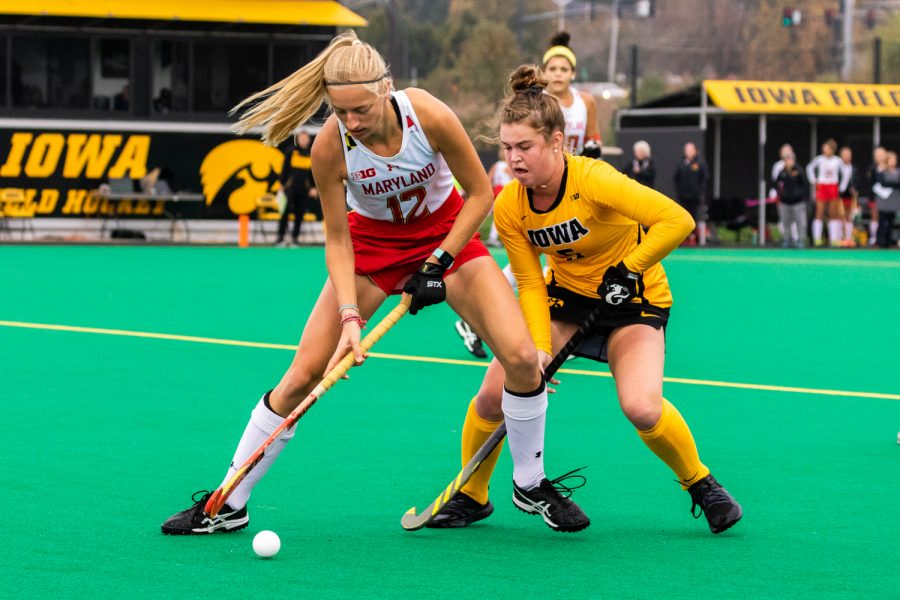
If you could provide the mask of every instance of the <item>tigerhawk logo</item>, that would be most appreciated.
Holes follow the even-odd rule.
[[[277,191],[278,175],[282,168],[284,160],[282,153],[255,140],[242,139],[225,142],[212,149],[205,157],[200,168],[201,181],[206,205],[211,205],[215,202],[227,201],[230,211],[236,215],[249,214],[256,209],[258,199],[262,196]]]

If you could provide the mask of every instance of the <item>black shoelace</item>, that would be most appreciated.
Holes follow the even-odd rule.
[[[569,498],[576,489],[583,487],[586,483],[586,476],[576,473],[586,468],[586,466],[568,472],[548,482],[559,492],[561,497],[565,498]],[[568,479],[572,479],[579,482],[575,485],[562,483]]]
[[[207,490],[200,490],[192,494],[192,500],[195,504],[193,505],[196,506],[206,501],[211,492]],[[200,495],[199,500],[196,496]]]
[[[697,488],[697,498],[692,497],[691,515],[696,519],[700,517],[707,510],[709,506],[719,503],[726,503],[731,501],[722,486],[704,483]],[[699,507],[699,512],[694,510]]]

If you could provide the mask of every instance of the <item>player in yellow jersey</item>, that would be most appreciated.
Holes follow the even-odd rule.
[[[500,141],[515,178],[496,198],[494,212],[500,238],[507,250],[518,285],[520,302],[532,335],[546,365],[599,303],[604,306],[592,334],[575,351],[580,356],[609,363],[615,381],[620,406],[646,445],[671,468],[692,499],[692,514],[699,507],[714,534],[733,526],[742,516],[742,508],[702,464],[689,427],[674,406],[662,397],[665,334],[672,298],[661,259],[679,245],[695,227],[692,217],[671,199],[622,175],[606,163],[565,153],[564,119],[558,102],[543,90],[548,85],[537,66],[528,65],[518,68],[509,79],[513,92],[505,101],[500,113]],[[504,370],[493,361],[465,425],[463,437],[463,465],[503,418],[496,408]],[[454,515],[456,527],[468,523],[465,508],[487,502],[487,485],[494,463],[488,460],[443,512]],[[549,272],[544,276],[539,255],[546,254]]]

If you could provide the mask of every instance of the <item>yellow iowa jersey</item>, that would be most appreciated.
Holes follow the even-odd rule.
[[[308,154],[301,154],[296,148],[291,154],[290,163],[292,168],[298,169],[309,170],[311,169],[311,156]]]
[[[550,352],[549,315],[545,282],[540,262],[540,253],[547,255],[549,271],[547,278],[555,278],[556,284],[584,296],[599,298],[596,290],[607,268],[623,261],[628,269],[643,274],[638,296],[633,302],[646,302],[661,307],[671,307],[672,298],[664,270],[659,261],[682,242],[695,226],[690,214],[669,198],[621,174],[605,162],[567,155],[567,166],[563,184],[553,205],[545,211],[535,211],[525,187],[515,180],[505,187],[495,200],[494,219],[518,283],[520,302],[538,348]],[[651,228],[645,233],[641,226]]]

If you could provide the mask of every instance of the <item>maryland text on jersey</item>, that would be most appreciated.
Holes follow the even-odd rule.
[[[435,174],[436,168],[433,163],[430,163],[423,168],[409,173],[405,176],[401,175],[371,182],[365,182],[361,184],[364,192],[369,195],[377,195],[387,193],[399,192],[405,189],[425,182]],[[355,172],[350,175],[354,181],[358,181],[367,177],[378,177],[378,172],[374,167],[361,172]]]

